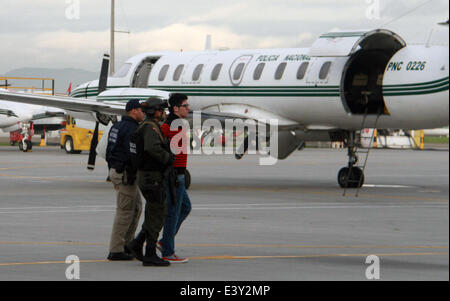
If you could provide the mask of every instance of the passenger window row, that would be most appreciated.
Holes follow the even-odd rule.
[[[328,76],[329,72],[331,68],[332,62],[326,61],[322,66],[319,73],[319,80],[325,80]],[[309,62],[302,62],[299,67],[296,76],[297,80],[302,80],[304,79],[309,66]],[[275,80],[281,80],[284,74],[287,64],[286,62],[282,62],[277,68],[274,76]],[[255,81],[260,80],[266,64],[265,63],[261,63],[256,66],[254,71],[253,78]],[[245,67],[245,63],[239,63],[236,67],[233,73],[233,80],[239,80],[241,77]],[[199,81],[202,72],[205,64],[198,64],[194,70],[192,76],[192,81]],[[218,80],[223,64],[218,64],[212,69],[210,80],[214,81]],[[179,81],[183,72],[185,65],[180,63],[176,68],[173,74],[173,81]],[[161,69],[158,78],[159,81],[164,81],[167,75],[170,65],[164,65]]]

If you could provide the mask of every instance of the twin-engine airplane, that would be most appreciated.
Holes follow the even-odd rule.
[[[144,53],[130,58],[114,76],[82,84],[75,89],[69,98],[39,96],[0,92],[0,98],[12,101],[53,106],[84,114],[89,113],[91,117],[100,122],[108,122],[110,115],[122,114],[125,102],[132,98],[144,99],[149,96],[167,97],[168,93],[179,92],[189,95],[192,110],[214,115],[256,120],[278,119],[278,159],[285,159],[307,141],[344,141],[348,151],[349,161],[348,166],[339,172],[338,181],[341,187],[361,187],[364,181],[363,170],[355,166],[358,159],[356,151],[356,132],[364,128],[395,129],[423,129],[443,127],[449,125],[449,46],[408,45],[401,37],[389,30],[379,29],[368,31],[332,32],[323,35],[308,49],[295,48],[189,52],[158,52]]]
[[[32,147],[29,134],[32,127],[34,134],[43,134],[50,131],[55,131],[62,128],[62,122],[65,112],[62,110],[51,107],[46,107],[34,105],[22,104],[15,103],[0,100],[0,130],[6,133],[17,132],[22,134],[23,138],[21,142],[19,142],[19,148],[24,151],[30,150]],[[8,90],[0,89],[1,92],[6,92]]]

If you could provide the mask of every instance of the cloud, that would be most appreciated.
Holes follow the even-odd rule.
[[[351,29],[376,28],[395,19],[388,27],[403,37],[407,42],[424,43],[435,24],[448,18],[448,2],[444,0],[436,0],[399,19],[405,13],[424,2],[426,0],[379,0],[381,4],[380,20],[368,20],[365,14],[368,7],[368,0],[229,0],[225,1],[211,0],[192,0],[188,1],[172,0],[157,3],[144,0],[116,0],[117,28],[131,30],[131,34],[116,34],[116,60],[117,64],[140,52],[164,50],[200,50],[204,48],[206,34],[212,35],[213,48],[228,47],[233,49],[250,48],[309,47],[320,34],[327,32],[334,28]],[[109,49],[109,1],[94,1],[80,0],[81,20],[69,20],[64,16],[68,4],[63,0],[43,0],[39,1],[19,0],[8,0],[0,11],[0,73],[21,67],[43,67],[54,68],[77,67],[93,71],[97,71],[101,55]],[[448,37],[436,34],[432,41],[437,41],[441,44],[448,44]]]
[[[123,36],[116,39],[117,63],[125,60],[130,56],[144,52],[167,50],[204,50],[206,35],[212,35],[214,49],[225,47],[233,49],[252,48],[267,48],[294,47],[304,42],[313,42],[314,36],[310,33],[303,33],[292,36],[256,36],[236,33],[225,27],[221,27],[202,25],[190,25],[178,23],[166,27]],[[94,71],[96,69],[102,53],[109,51],[109,31],[70,32],[65,30],[43,33],[30,38],[23,34],[15,35],[1,34],[0,39],[5,41],[0,49],[0,57],[14,56],[14,60],[17,64],[16,68],[31,65],[50,68],[62,64],[69,66],[75,66]]]

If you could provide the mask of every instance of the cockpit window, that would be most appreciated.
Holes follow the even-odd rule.
[[[131,63],[124,63],[120,68],[113,76],[113,77],[117,78],[121,78],[126,77],[132,65]]]

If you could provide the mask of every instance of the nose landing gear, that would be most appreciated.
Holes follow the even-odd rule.
[[[349,136],[348,143],[347,148],[348,146],[348,155],[349,159],[348,166],[341,169],[338,174],[338,183],[340,187],[345,189],[349,188],[353,188],[357,189],[361,188],[364,184],[365,178],[363,170],[360,167],[356,166],[359,160],[357,153],[357,148],[355,144],[355,138],[356,132],[351,132]]]

